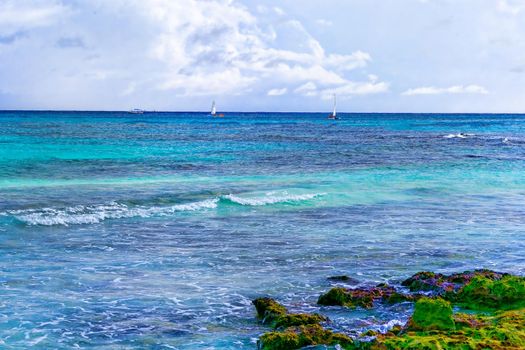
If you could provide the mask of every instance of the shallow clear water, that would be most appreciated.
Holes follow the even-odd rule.
[[[142,115],[118,113],[0,112],[0,346],[7,349],[43,348],[152,349],[254,349],[257,337],[267,329],[257,325],[251,299],[260,296],[273,296],[293,310],[316,311],[316,297],[331,286],[325,277],[342,274],[353,276],[365,285],[385,281],[396,282],[422,269],[449,272],[482,267],[525,274],[525,115],[479,115],[347,114],[338,121],[327,121],[324,114],[229,114],[221,120],[196,113],[149,113]],[[391,319],[406,320],[411,305],[399,305],[370,311],[321,308],[334,322],[329,326],[345,332],[381,327]]]

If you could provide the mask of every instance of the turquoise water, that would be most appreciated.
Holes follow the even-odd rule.
[[[327,121],[324,114],[228,114],[224,119],[212,119],[201,113],[146,113],[0,112],[0,347],[8,349],[68,349],[72,348],[127,349],[256,349],[255,339],[267,329],[257,324],[251,299],[261,296],[273,296],[294,311],[319,311],[331,317],[331,328],[351,334],[359,330],[385,327],[389,320],[405,321],[411,306],[384,306],[372,311],[316,308],[317,295],[331,287],[327,276],[346,274],[356,278],[364,285],[385,281],[396,282],[423,268],[447,273],[480,267],[525,274],[525,115],[347,114],[338,121]]]

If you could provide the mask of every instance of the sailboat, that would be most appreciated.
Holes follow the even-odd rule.
[[[336,94],[333,94],[333,112],[328,117],[328,119],[337,120],[340,118],[337,115],[336,109],[337,105]]]
[[[216,104],[214,100],[212,103],[212,105],[210,115],[213,117],[224,117],[224,114],[217,114],[216,109]]]

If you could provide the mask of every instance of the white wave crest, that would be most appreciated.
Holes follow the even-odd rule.
[[[475,136],[475,134],[465,133],[458,133],[456,134],[449,134],[442,137],[447,138],[466,138],[471,136]]]
[[[222,197],[222,198],[237,204],[248,206],[261,206],[273,204],[284,203],[293,203],[303,201],[310,200],[323,195],[324,194],[307,194],[297,195],[287,194],[275,195],[269,194],[265,196],[261,197],[250,197],[252,198],[245,197],[241,197],[231,194],[227,195]]]
[[[144,218],[156,216],[165,216],[173,214],[177,212],[186,212],[204,210],[217,208],[219,201],[223,200],[241,205],[250,206],[260,206],[281,203],[293,203],[313,199],[323,194],[311,194],[293,195],[285,193],[277,195],[269,192],[266,196],[253,198],[241,197],[232,194],[216,198],[207,199],[202,201],[180,204],[169,206],[154,206],[150,207],[142,206],[129,206],[125,204],[114,202],[108,204],[96,205],[81,205],[63,208],[47,208],[15,210],[0,213],[0,215],[12,216],[19,221],[29,225],[40,225],[45,226],[62,225],[64,226],[86,224],[96,224],[109,219],[117,219],[139,217]]]
[[[93,224],[98,223],[107,219],[160,216],[172,214],[176,212],[193,211],[216,208],[219,199],[215,198],[197,202],[180,204],[164,207],[130,207],[124,204],[114,202],[109,204],[102,205],[84,206],[82,205],[60,209],[50,208],[35,209],[11,211],[7,213],[12,215],[18,220],[30,225],[42,225],[46,226],[61,225],[67,226],[73,224]]]

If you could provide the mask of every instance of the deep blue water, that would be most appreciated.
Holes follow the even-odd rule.
[[[0,112],[0,347],[8,349],[42,348],[153,349],[255,349],[256,338],[267,329],[257,324],[251,300],[259,296],[274,296],[293,311],[319,311],[330,316],[334,329],[351,334],[358,330],[381,327],[390,320],[405,321],[411,305],[384,306],[372,311],[316,308],[317,297],[331,286],[326,277],[346,273],[366,285],[383,281],[396,282],[422,269],[449,272],[482,267],[520,274],[525,274],[525,115],[343,114],[340,121],[329,121],[324,114],[227,113],[225,118],[212,119],[204,113],[147,113],[143,115],[91,112]]]

